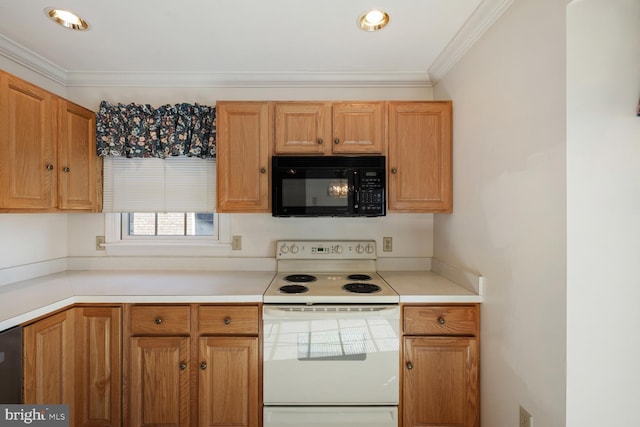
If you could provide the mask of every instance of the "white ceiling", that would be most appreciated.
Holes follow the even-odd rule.
[[[430,85],[442,76],[509,5],[513,0],[103,0],[0,0],[0,54],[68,86],[153,84],[182,85],[320,84]],[[70,10],[82,16],[91,25],[88,31],[73,31],[56,25],[45,16],[44,9],[49,6]],[[389,12],[392,21],[387,28],[375,33],[362,32],[356,25],[357,17],[374,6]]]

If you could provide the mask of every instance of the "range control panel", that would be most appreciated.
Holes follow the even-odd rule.
[[[300,240],[277,241],[277,259],[376,259],[376,241],[372,240],[352,240],[330,241],[314,240],[312,241]]]

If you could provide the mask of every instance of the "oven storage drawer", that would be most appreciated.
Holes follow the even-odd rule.
[[[232,335],[258,335],[259,327],[259,317],[258,306],[235,306],[226,305],[222,306],[199,306],[199,330],[201,334]]]
[[[263,423],[264,427],[384,427],[398,427],[398,411],[396,406],[370,406],[348,407],[289,407],[266,406],[264,410]]]
[[[468,305],[440,305],[436,306],[404,306],[403,327],[405,335],[448,335],[471,336],[477,335],[478,321],[478,311],[474,306]]]
[[[160,305],[135,305],[131,307],[130,316],[130,329],[132,335],[188,335],[190,330],[190,306]]]

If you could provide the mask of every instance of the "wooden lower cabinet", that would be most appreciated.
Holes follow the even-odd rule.
[[[258,337],[202,337],[200,341],[199,413],[201,427],[213,426],[218,427],[257,427],[259,422],[259,415],[261,408],[259,404],[259,383],[258,370],[259,364]]]
[[[121,307],[74,307],[52,315],[24,327],[24,360],[24,402],[32,404],[69,404],[70,426],[97,427],[121,426]]]
[[[190,425],[190,378],[189,369],[190,337],[131,337],[130,342],[129,391],[129,426],[135,427],[142,426],[182,426],[186,427]]]
[[[127,306],[128,341],[125,402],[127,427],[162,426],[260,427],[262,406],[261,395],[259,329],[259,306],[254,304],[136,304]]]
[[[403,324],[404,333],[403,340],[402,407],[402,427],[479,427],[479,367],[478,306],[474,305],[449,306],[418,306],[404,307]]]

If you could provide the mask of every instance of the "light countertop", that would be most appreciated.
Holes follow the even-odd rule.
[[[0,286],[0,331],[31,320],[75,303],[261,303],[266,289],[275,275],[276,271],[159,271],[70,270]],[[483,277],[448,266],[434,259],[431,271],[377,271],[383,278],[400,296],[400,303],[482,303]]]

